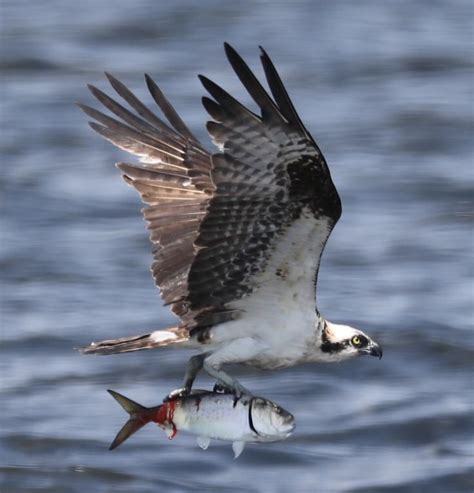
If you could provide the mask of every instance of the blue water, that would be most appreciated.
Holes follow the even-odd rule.
[[[2,126],[1,221],[1,364],[0,490],[4,492],[275,492],[336,492],[355,493],[470,492],[474,489],[473,354],[472,213],[473,7],[469,1],[329,2],[305,0],[291,2],[153,1],[56,2],[3,1],[1,10]],[[325,317],[361,327],[384,345],[384,359],[367,358],[336,365],[302,367],[271,373],[235,369],[244,385],[289,409],[298,420],[294,436],[282,443],[251,446],[234,462],[229,444],[215,443],[205,452],[196,447],[192,436],[181,435],[170,443],[159,429],[146,428],[113,453],[106,449],[126,416],[105,391],[109,387],[151,406],[180,384],[188,352],[168,350],[104,357],[83,357],[72,349],[95,340],[139,333],[169,324],[174,319],[161,303],[148,271],[151,255],[137,195],[123,183],[112,163],[129,157],[92,133],[74,101],[93,102],[85,83],[107,87],[102,70],[113,72],[149,103],[141,73],[151,73],[198,136],[208,144],[197,72],[209,76],[248,102],[225,60],[222,41],[229,40],[258,71],[258,44],[265,46],[281,72],[301,116],[324,151],[343,201],[344,213],[329,242],[320,275],[318,304]],[[212,382],[202,375],[198,386],[208,387]]]

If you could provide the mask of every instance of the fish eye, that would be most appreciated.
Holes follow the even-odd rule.
[[[362,343],[362,341],[360,337],[358,336],[354,336],[351,341],[354,346],[360,346]]]

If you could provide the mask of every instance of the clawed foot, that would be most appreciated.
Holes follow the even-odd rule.
[[[253,395],[251,392],[238,382],[235,382],[233,386],[226,385],[224,382],[219,381],[214,385],[213,392],[234,394],[235,396],[240,398],[243,395],[249,395],[249,396]]]
[[[217,382],[214,386],[213,388],[213,392],[218,393],[233,393],[233,390],[229,387],[219,382]]]
[[[172,400],[180,398],[190,394],[190,390],[186,387],[182,387],[172,391],[163,399],[163,402],[168,402]]]

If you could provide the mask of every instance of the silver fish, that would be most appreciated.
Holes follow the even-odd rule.
[[[119,446],[130,436],[146,424],[150,422],[154,422],[167,433],[169,439],[173,439],[179,431],[186,431],[198,435],[197,442],[202,449],[207,449],[212,439],[231,441],[235,459],[241,454],[247,442],[271,442],[286,439],[293,431],[295,427],[295,421],[293,415],[274,403],[260,397],[243,395],[237,398],[233,393],[210,392],[203,390],[197,390],[188,395],[169,400],[158,406],[147,408],[112,390],[107,390],[129,414],[130,418],[119,432],[110,446],[110,450]]]

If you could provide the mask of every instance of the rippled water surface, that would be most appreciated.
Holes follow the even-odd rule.
[[[2,298],[0,488],[2,492],[158,492],[204,491],[227,492],[468,492],[474,490],[472,364],[474,350],[472,296],[472,79],[472,5],[469,1],[327,2],[304,0],[292,2],[153,1],[15,2],[2,2],[2,171],[0,181],[3,211],[1,233]],[[248,101],[225,60],[221,45],[225,39],[234,44],[253,67],[258,68],[258,44],[265,46],[279,68],[302,117],[324,151],[343,199],[344,213],[328,245],[320,275],[319,306],[328,319],[359,325],[384,344],[384,359],[366,358],[338,365],[301,367],[273,373],[236,369],[245,385],[294,412],[298,429],[287,442],[251,446],[234,462],[229,444],[217,443],[202,452],[186,434],[169,443],[160,429],[146,428],[113,453],[106,449],[126,416],[104,390],[111,387],[145,404],[156,405],[169,390],[179,385],[189,352],[168,350],[98,358],[81,356],[72,349],[94,340],[138,333],[173,322],[169,311],[162,306],[149,274],[150,250],[136,194],[124,185],[113,163],[127,156],[93,134],[73,102],[91,102],[85,83],[107,87],[102,70],[112,71],[149,103],[141,73],[152,74],[198,136],[207,144],[198,73],[204,73]],[[199,386],[211,385],[203,375]]]

